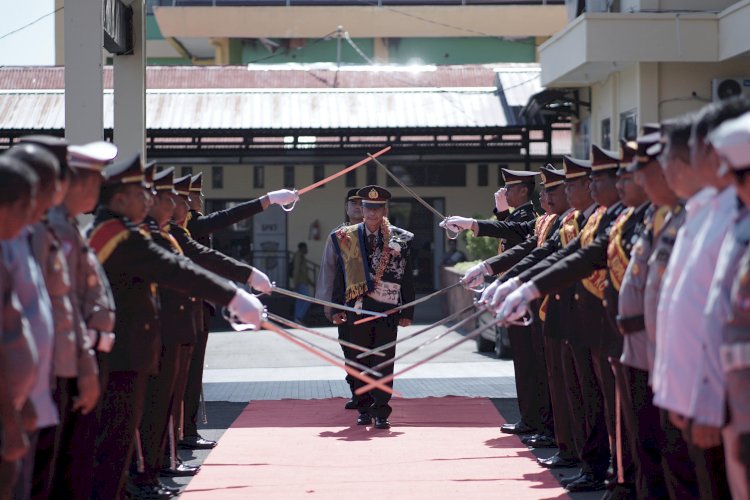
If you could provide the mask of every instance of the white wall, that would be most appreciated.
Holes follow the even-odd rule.
[[[664,10],[717,11],[721,10],[737,2],[737,0],[620,0],[620,11],[625,12],[647,10]]]

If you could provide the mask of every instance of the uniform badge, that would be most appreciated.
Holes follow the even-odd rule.
[[[377,190],[373,188],[369,191],[368,196],[371,199],[377,199],[379,195]]]

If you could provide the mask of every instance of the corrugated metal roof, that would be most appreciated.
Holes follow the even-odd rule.
[[[521,68],[523,67],[497,69],[496,72],[499,82],[498,86],[503,92],[507,101],[509,106],[519,106],[523,107],[527,104],[529,97],[535,94],[543,89],[540,78],[541,70],[537,64],[532,67]]]
[[[255,90],[148,90],[147,95],[147,128],[151,130],[247,129],[256,130],[411,128],[502,127],[508,124],[495,87],[463,89],[417,89]],[[63,129],[64,125],[64,92],[57,90],[41,91],[0,91],[0,129],[45,130]],[[104,96],[104,128],[113,128],[113,95],[108,90]]]
[[[502,64],[434,66],[414,67],[374,66],[342,66],[337,74],[335,64],[299,64],[232,66],[147,66],[147,87],[151,89],[268,88],[332,88],[335,82],[337,88],[472,87],[495,86],[495,75],[504,75],[507,71],[511,79],[521,71],[540,71],[537,63],[508,63]],[[0,89],[64,89],[64,67],[2,67],[0,71]],[[112,88],[112,66],[106,66],[103,72],[104,88]]]

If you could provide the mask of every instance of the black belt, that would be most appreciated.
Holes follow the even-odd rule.
[[[627,335],[645,330],[645,319],[644,315],[640,315],[636,316],[625,317],[619,316],[616,319],[618,327],[620,331],[623,335]]]

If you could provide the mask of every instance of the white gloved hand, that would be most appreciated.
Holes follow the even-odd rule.
[[[484,276],[489,275],[489,272],[485,263],[481,262],[473,266],[466,272],[464,276],[461,280],[462,284],[465,288],[474,288],[481,284],[484,280]]]
[[[502,284],[501,280],[496,280],[486,288],[480,297],[478,304],[482,305],[483,304],[487,304],[493,298],[494,294],[498,287]]]
[[[492,309],[496,310],[500,307],[507,296],[518,288],[523,283],[517,278],[513,278],[502,283],[496,290],[494,295],[490,300],[489,304]]]
[[[512,322],[521,319],[526,313],[530,302],[541,296],[540,292],[533,282],[527,282],[507,296],[496,316],[498,318],[503,318],[508,322]]]
[[[451,216],[443,220],[439,225],[439,226],[443,228],[447,228],[455,232],[459,232],[465,230],[471,230],[476,221],[475,219],[455,216]]]
[[[264,306],[256,297],[242,289],[238,289],[234,296],[227,306],[230,314],[243,324],[249,326],[256,330],[260,328],[263,318]]]
[[[255,267],[249,278],[247,284],[256,290],[263,293],[270,294],[273,286],[268,276]]]
[[[509,205],[507,199],[507,188],[503,187],[494,193],[495,203],[495,207],[497,212],[503,212],[509,210]]]
[[[299,200],[299,196],[295,190],[281,189],[283,190],[278,190],[267,193],[268,198],[270,203],[280,205],[286,205],[290,204]]]

